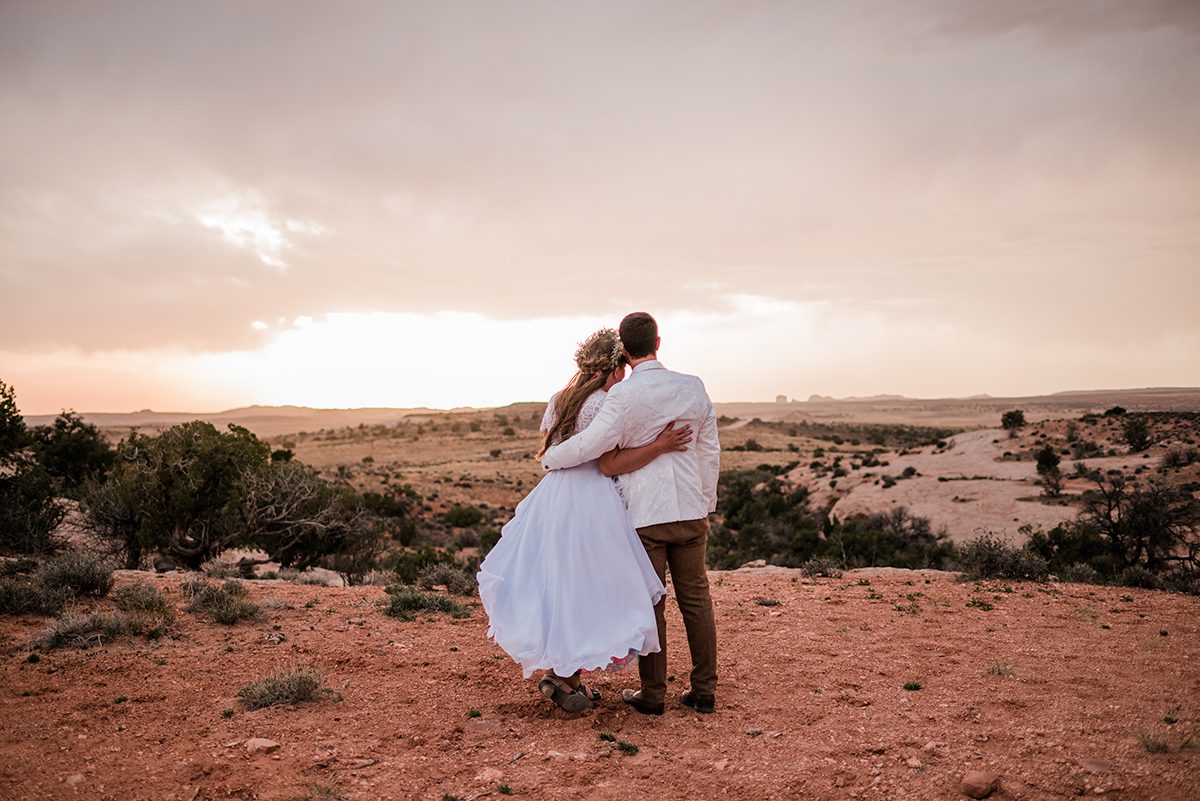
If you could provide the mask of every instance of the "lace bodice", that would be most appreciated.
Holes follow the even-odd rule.
[[[580,410],[572,436],[587,428],[597,415],[602,407],[607,394],[604,390],[596,390],[584,402]],[[557,418],[555,412],[558,393],[550,399],[540,426],[541,431],[548,431],[554,424]]]

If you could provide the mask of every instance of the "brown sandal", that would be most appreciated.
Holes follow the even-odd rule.
[[[572,688],[562,679],[552,676],[547,676],[539,681],[538,686],[541,692],[563,710],[573,714],[583,711],[592,707],[593,703],[591,696]]]
[[[581,683],[576,690],[589,699],[593,704],[602,700],[603,696],[598,690],[592,689]]]

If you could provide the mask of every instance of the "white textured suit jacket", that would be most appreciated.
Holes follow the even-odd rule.
[[[715,412],[700,378],[667,370],[658,360],[651,360],[636,365],[628,378],[612,387],[595,420],[581,432],[547,450],[541,462],[546,470],[570,468],[597,458],[616,447],[629,448],[649,444],[668,423],[690,424],[695,438],[686,451],[663,454],[643,468],[620,477],[620,485],[635,527],[705,518],[715,510],[720,451]]]

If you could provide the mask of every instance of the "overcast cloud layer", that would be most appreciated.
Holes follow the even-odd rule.
[[[259,402],[424,403],[435,395],[348,381],[346,394],[278,396],[247,380],[307,317],[342,334],[328,342],[389,356],[436,342],[388,342],[424,316],[451,313],[476,336],[566,337],[562,317],[590,324],[642,307],[699,332],[705,319],[724,333],[688,362],[724,401],[822,393],[999,394],[1106,386],[1200,384],[1200,4],[1193,2],[876,2],[5,3],[0,15],[0,378],[16,384],[28,411]],[[459,402],[538,397],[564,372],[560,363],[522,370]],[[353,319],[407,321],[355,340]],[[444,356],[472,370],[470,346],[447,344]],[[570,341],[530,349],[543,359],[574,348]]]

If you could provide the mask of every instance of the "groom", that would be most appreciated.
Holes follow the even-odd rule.
[[[655,320],[648,313],[636,312],[623,318],[618,332],[633,371],[627,379],[614,385],[595,420],[584,431],[547,450],[541,462],[546,470],[569,468],[597,458],[615,448],[637,447],[650,442],[669,423],[688,425],[696,432],[695,446],[685,451],[666,453],[640,469],[619,478],[634,526],[661,581],[669,566],[692,657],[691,689],[681,697],[684,704],[704,714],[714,712],[716,681],[716,634],[705,561],[709,513],[715,510],[720,451],[714,408],[699,378],[669,371],[656,359],[660,341]],[[655,608],[661,651],[639,658],[641,692],[625,691],[622,699],[643,714],[662,715],[666,691],[666,633],[663,597]]]

